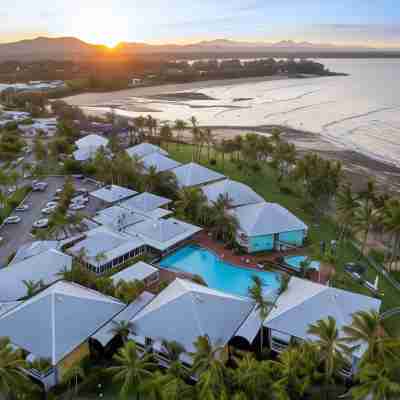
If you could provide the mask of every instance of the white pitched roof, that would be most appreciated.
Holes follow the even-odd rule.
[[[180,166],[172,170],[176,177],[179,187],[189,187],[206,184],[211,182],[220,180],[225,178],[224,175],[209,169],[196,163],[192,162],[187,164]]]
[[[51,240],[46,240],[44,241],[36,241],[21,246],[17,251],[13,259],[10,264],[16,263],[31,257],[42,253],[48,250],[53,249],[59,249],[59,242]]]
[[[141,159],[143,163],[145,168],[148,169],[153,166],[154,167],[155,167],[157,172],[161,172],[173,169],[181,165],[180,163],[157,152],[155,152],[148,155]]]
[[[78,148],[98,148],[102,146],[106,147],[108,143],[108,139],[105,138],[96,134],[90,134],[76,141],[75,144]]]
[[[90,195],[105,202],[109,203],[113,203],[124,200],[137,194],[137,192],[128,188],[123,187],[115,185],[108,185],[90,193]]]
[[[73,156],[76,161],[80,161],[82,162],[87,161],[91,159],[95,156],[98,149],[94,147],[82,147],[84,148],[80,148],[73,152]]]
[[[150,212],[158,208],[166,205],[172,202],[170,199],[160,196],[148,192],[144,192],[134,197],[122,202],[120,205],[125,208],[130,209],[137,212],[145,213]]]
[[[139,158],[142,158],[150,154],[157,152],[163,155],[168,156],[168,152],[164,150],[158,146],[148,143],[142,143],[140,144],[126,149],[127,154],[132,157],[135,156]]]
[[[110,207],[97,212],[93,219],[93,220],[99,224],[108,226],[119,231],[124,228],[142,221],[146,219],[146,216],[141,215],[122,207],[122,205]]]
[[[252,204],[239,207],[232,210],[232,212],[236,217],[240,225],[240,230],[249,236],[253,236],[266,235],[284,232],[306,230],[309,228],[302,221],[285,208],[275,203],[268,203],[264,202],[262,203]]]
[[[208,335],[213,345],[224,345],[233,337],[242,323],[253,309],[254,305],[249,299],[236,296],[215,290],[181,279],[176,279],[151,302],[132,319],[136,335],[148,337],[158,340],[166,339],[170,341],[175,340],[185,347],[186,353],[195,351],[193,344],[199,336]]]
[[[352,314],[358,311],[380,310],[381,300],[351,292],[318,284],[313,282],[295,277],[291,277],[288,288],[278,298],[273,308],[264,322],[264,326],[302,339],[314,339],[307,332],[310,325],[321,319],[325,319],[331,316],[335,319],[339,329],[352,322]],[[363,346],[359,351],[359,357],[365,349]]]
[[[111,320],[110,322],[105,325],[98,331],[97,330],[96,334],[92,337],[97,340],[104,346],[114,337],[112,330],[114,327],[116,322],[129,321],[155,297],[155,295],[148,292],[144,291],[135,301],[131,303]]]
[[[83,249],[85,252],[85,260],[94,266],[103,265],[116,258],[124,255],[144,245],[144,242],[138,237],[133,237],[112,231],[106,227],[100,227],[87,232],[86,233],[87,236],[84,240],[80,241],[68,250],[69,253],[78,256]],[[97,255],[102,255],[102,259],[97,259]]]
[[[202,188],[204,194],[207,198],[209,203],[217,201],[220,195],[224,196],[228,196],[231,201],[233,207],[244,205],[257,203],[264,202],[264,199],[260,196],[252,189],[248,186],[244,184],[230,179],[228,179],[212,183],[203,187]]]
[[[130,235],[139,237],[148,245],[158,250],[163,251],[180,242],[190,237],[201,230],[201,228],[191,224],[170,217],[169,219],[149,220],[136,224],[125,229],[124,232]]]
[[[117,300],[76,284],[61,281],[9,311],[0,317],[0,333],[10,338],[12,344],[28,351],[38,357],[49,358],[54,366],[87,339],[126,306]]]
[[[128,281],[132,281],[137,280],[142,281],[154,274],[159,272],[159,270],[153,266],[149,264],[142,261],[140,261],[111,276],[114,283],[119,283],[117,282],[121,280]]]
[[[59,273],[66,268],[70,269],[72,265],[72,257],[53,249],[51,249],[34,256],[33,256],[4,268],[0,269],[0,301],[13,301],[25,297],[27,293],[27,289],[23,282],[25,280],[27,281],[32,280],[36,282],[41,280],[47,285],[60,279]]]

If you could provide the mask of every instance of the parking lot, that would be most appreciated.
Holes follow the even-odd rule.
[[[21,212],[15,212],[11,214],[13,216],[18,215],[22,220],[18,224],[4,225],[0,230],[0,236],[4,239],[0,246],[0,267],[5,265],[10,255],[16,251],[22,245],[31,242],[35,240],[31,233],[33,223],[37,220],[46,217],[41,214],[41,210],[45,207],[46,203],[52,201],[57,189],[62,188],[65,181],[65,177],[51,177],[41,180],[48,183],[47,189],[43,192],[31,192],[26,199],[24,204],[29,204],[29,210]],[[77,179],[74,179],[74,184],[76,189],[85,189],[89,191],[95,190],[96,186],[92,183]],[[95,211],[90,209],[90,204],[87,211],[91,213]]]

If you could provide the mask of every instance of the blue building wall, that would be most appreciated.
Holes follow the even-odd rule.
[[[250,253],[264,251],[273,250],[275,247],[274,234],[269,235],[254,236],[249,238],[248,250]],[[299,231],[296,231],[279,233],[278,237],[280,241],[290,244],[294,245],[299,246],[303,245],[305,237],[305,233],[304,229]]]
[[[305,235],[305,230],[302,230],[298,231],[284,232],[279,234],[279,240],[283,242],[295,245],[300,246],[304,243]]]
[[[260,236],[250,237],[249,240],[249,252],[257,252],[261,251],[272,250],[274,247],[274,235],[263,235],[265,236]]]

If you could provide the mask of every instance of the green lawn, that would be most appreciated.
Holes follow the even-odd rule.
[[[309,227],[309,236],[311,244],[307,251],[315,255],[315,248],[319,248],[318,244],[322,239],[329,243],[332,239],[336,239],[336,229],[333,220],[329,218],[325,218],[317,223],[313,219],[311,215],[302,208],[302,200],[301,196],[296,194],[301,192],[296,188],[294,183],[289,183],[294,194],[283,193],[280,191],[275,170],[265,164],[260,172],[245,174],[237,168],[234,162],[231,162],[228,155],[225,156],[225,161],[223,166],[220,155],[212,151],[211,158],[217,159],[217,165],[210,165],[207,159],[207,151],[204,150],[200,163],[208,167],[224,174],[230,178],[247,184],[268,201],[281,204],[307,223]],[[351,261],[358,260],[359,254],[350,244],[346,244],[343,249],[339,251],[338,260],[335,267],[336,271],[335,278],[335,286],[356,292],[368,295],[372,295],[370,291],[362,286],[345,273],[343,268],[345,263]],[[381,310],[384,311],[400,305],[400,293],[382,276],[379,285],[380,291],[384,293],[383,302]],[[183,163],[192,161],[192,145],[178,145],[172,144],[167,147],[171,157]],[[387,328],[394,333],[400,334],[400,316],[387,322]],[[375,280],[376,272],[371,266],[366,273],[366,278],[372,282]]]

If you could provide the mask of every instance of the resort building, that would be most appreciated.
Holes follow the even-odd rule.
[[[100,206],[107,207],[116,204],[133,196],[137,194],[138,192],[127,188],[115,185],[108,185],[101,188],[90,193],[91,198],[95,199],[99,204],[99,208]]]
[[[98,341],[104,348],[116,337],[113,333],[113,329],[115,326],[115,324],[124,321],[129,321],[140,311],[155,298],[155,295],[149,292],[145,291],[136,299],[131,303],[124,309],[119,313],[110,321],[100,329],[93,335],[91,339]]]
[[[0,301],[6,302],[18,300],[27,296],[27,287],[24,282],[32,281],[36,283],[40,281],[46,286],[60,279],[60,272],[71,269],[72,263],[72,257],[54,249],[51,249],[24,259],[4,268],[0,269]]]
[[[159,270],[150,264],[140,261],[135,264],[111,276],[111,278],[116,285],[120,280],[122,280],[127,282],[136,280],[141,281],[147,286],[149,286],[153,284],[159,280]]]
[[[264,322],[264,326],[267,330],[271,349],[278,353],[283,351],[290,343],[308,340],[314,340],[313,336],[308,333],[309,326],[321,319],[325,319],[330,316],[334,318],[341,335],[345,336],[341,328],[352,323],[352,314],[359,311],[379,310],[382,300],[319,284],[303,279],[292,277],[289,282],[288,288],[281,294]],[[343,372],[349,376],[355,372],[358,364],[367,347],[367,343],[360,343],[353,353],[351,368]]]
[[[160,147],[149,143],[142,143],[140,144],[126,149],[126,151],[130,157],[135,157],[140,159],[153,153],[158,153],[165,156],[168,156],[168,152],[164,150]]]
[[[221,196],[229,199],[232,207],[236,207],[244,205],[260,203],[266,201],[252,189],[248,186],[244,184],[230,179],[225,180],[219,181],[202,187],[202,190],[207,199],[209,204],[217,201]]]
[[[20,247],[17,251],[14,257],[10,263],[10,265],[24,260],[34,256],[38,255],[51,249],[58,249],[60,246],[59,242],[54,240],[45,240],[43,241],[35,241],[31,243],[26,244]]]
[[[303,245],[308,229],[304,223],[289,211],[278,204],[262,202],[263,203],[252,204],[238,207],[230,211],[236,217],[239,223],[239,228],[237,231],[237,241],[242,246],[250,253],[261,251],[274,250],[282,250],[288,247],[299,246]]]
[[[174,169],[172,171],[175,175],[177,179],[178,185],[180,188],[191,187],[195,187],[226,179],[224,175],[209,169],[196,163],[192,162],[191,163],[185,164]]]
[[[166,216],[171,214],[171,211],[165,209],[160,207],[167,207],[172,201],[170,199],[150,193],[144,192],[134,197],[122,202],[120,206],[135,213],[144,215],[148,218],[158,219]]]
[[[75,144],[78,148],[73,154],[75,160],[83,162],[87,161],[94,157],[97,151],[101,148],[105,148],[108,144],[108,139],[105,138],[96,134],[90,134],[76,141]]]
[[[132,339],[141,346],[147,349],[151,348],[158,357],[167,362],[162,345],[162,340],[175,341],[181,344],[186,352],[181,356],[181,360],[190,367],[192,359],[188,353],[195,352],[194,342],[201,336],[207,335],[212,345],[224,346],[228,344],[254,308],[254,303],[249,299],[214,290],[198,284],[178,278],[159,294],[130,320],[135,325],[135,335],[131,335]]]
[[[143,221],[147,218],[143,215],[135,212],[121,206],[112,206],[97,212],[93,218],[92,218],[97,224],[106,226],[112,229],[117,231],[121,231],[127,227]]]
[[[172,218],[167,219],[149,220],[143,221],[125,229],[124,232],[134,238],[139,238],[150,248],[158,254],[164,254],[176,248],[193,237],[197,233],[202,230],[200,227]]]
[[[139,237],[132,237],[122,233],[114,231],[104,226],[86,232],[85,238],[66,250],[70,254],[79,260],[91,271],[99,275],[103,274],[124,263],[147,252],[147,244]]]
[[[39,370],[29,366],[24,370],[26,374],[41,382],[47,390],[61,381],[69,369],[78,363],[86,356],[90,354],[89,338],[108,322],[118,313],[124,309],[125,305],[116,299],[104,295],[76,284],[60,281],[28,300],[11,309],[0,317],[0,331],[3,336],[9,337],[12,345],[29,353],[27,362],[40,361],[47,367]]]
[[[165,156],[158,152],[154,152],[146,156],[141,159],[146,170],[148,170],[152,167],[155,168],[156,172],[162,172],[176,168],[182,164],[180,163],[166,156]]]

